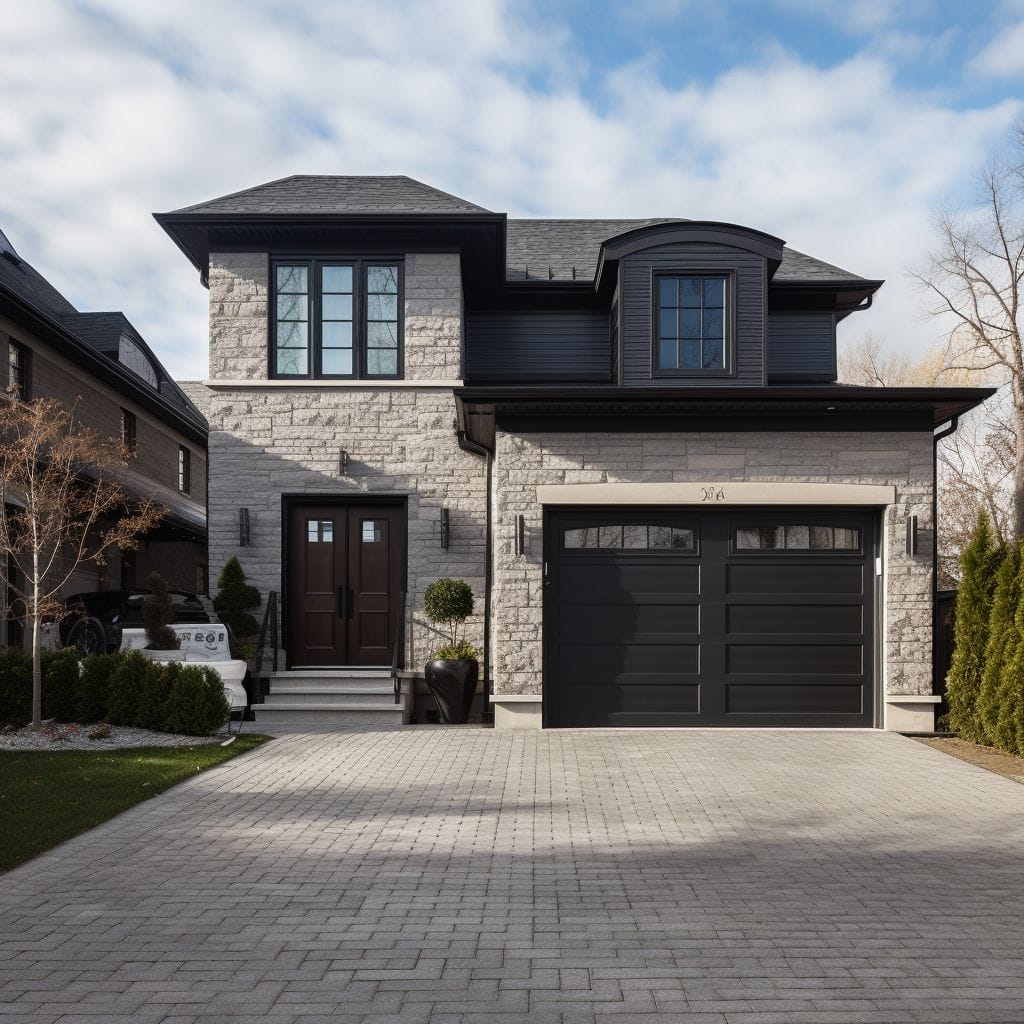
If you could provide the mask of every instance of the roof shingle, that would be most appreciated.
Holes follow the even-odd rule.
[[[293,175],[235,193],[202,202],[173,212],[196,214],[390,214],[394,215],[488,213],[484,208],[405,176],[363,176]]]

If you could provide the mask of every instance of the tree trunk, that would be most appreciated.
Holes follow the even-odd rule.
[[[32,623],[32,729],[38,731],[41,727],[42,716],[41,705],[41,644],[39,606],[39,586],[38,555],[36,551],[33,558],[34,577],[33,582],[33,598],[31,611]]]
[[[1024,538],[1024,396],[1014,393],[1014,421],[1016,436],[1016,442],[1014,472],[1014,514],[1013,521],[1015,538]]]

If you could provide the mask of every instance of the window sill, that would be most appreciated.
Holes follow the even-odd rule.
[[[382,378],[378,379],[333,379],[293,378],[289,379],[209,379],[202,381],[204,386],[214,390],[278,389],[309,390],[339,389],[348,390],[434,389],[449,389],[463,387],[463,381],[459,379],[437,380],[433,379],[419,380]]]

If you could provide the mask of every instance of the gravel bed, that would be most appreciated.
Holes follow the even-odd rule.
[[[211,737],[198,737],[172,734],[131,727],[104,726],[103,731],[109,729],[109,736],[93,739],[88,738],[98,729],[96,725],[82,726],[63,724],[44,725],[42,732],[35,732],[28,727],[18,730],[0,730],[0,750],[28,751],[81,750],[104,750],[154,746],[178,747],[202,745],[223,742],[227,737],[226,729]]]

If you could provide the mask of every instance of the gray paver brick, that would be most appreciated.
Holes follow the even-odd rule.
[[[860,732],[561,731],[523,734],[427,729],[289,735],[156,798],[0,878],[0,1022],[203,1024],[248,1021],[349,1024],[803,1024],[1020,1023],[1024,994],[1024,903],[1020,851],[1024,837],[1024,788],[891,734]]]

